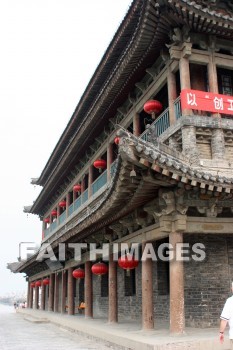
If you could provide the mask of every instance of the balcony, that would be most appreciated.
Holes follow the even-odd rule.
[[[155,126],[156,134],[157,138],[158,137],[166,130],[170,127],[170,123],[169,108],[168,108],[162,112],[162,113],[151,125]],[[174,102],[174,107],[176,120],[177,120],[181,117],[182,113],[181,108],[180,95]],[[144,141],[148,141],[149,129],[147,129],[141,134],[140,139],[141,137]]]
[[[44,229],[44,237],[46,238],[53,233],[62,226],[72,217],[76,215],[89,203],[96,197],[101,194],[104,189],[105,189],[104,186],[107,185],[107,171],[106,169],[92,184],[92,197],[88,199],[88,189],[85,190],[68,208],[67,212],[65,211],[59,216],[57,220],[52,223],[45,231]],[[111,174],[114,174],[116,165],[114,161],[111,166]]]
[[[105,170],[92,184],[92,195],[93,195],[98,192],[98,190],[104,186],[107,182],[107,170]]]
[[[44,230],[44,237],[46,238],[53,233],[62,226],[73,217],[76,215],[104,191],[108,183],[107,178],[107,170],[105,170],[91,185],[92,194],[91,198],[88,198],[88,188],[68,207],[67,211],[65,210],[58,218],[58,219],[51,224],[50,227]],[[170,127],[169,108],[168,108],[162,112],[162,114],[151,124],[156,126],[156,133],[158,137],[166,130]],[[180,97],[178,97],[174,103],[175,116],[177,121],[181,116],[181,108]],[[111,177],[113,177],[116,171],[116,161],[111,164],[110,174],[111,172]],[[148,141],[149,130],[148,129],[143,133],[139,137],[146,141]]]

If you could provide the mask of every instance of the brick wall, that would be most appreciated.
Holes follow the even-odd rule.
[[[229,236],[199,235],[185,235],[185,241],[191,244],[198,242],[200,242],[204,244],[206,248],[206,259],[202,262],[196,262],[192,260],[189,262],[185,262],[184,268],[185,274],[185,305],[186,325],[198,327],[202,326],[207,327],[215,326],[219,324],[219,317],[226,298],[230,296],[230,281],[232,277],[233,257],[232,259],[233,247],[232,238]]]
[[[233,280],[233,241],[230,235],[223,235],[219,236],[211,235],[184,235],[184,242],[192,244],[199,242],[204,244],[206,248],[206,259],[202,262],[196,262],[193,260],[184,263],[185,308],[186,325],[197,327],[211,327],[219,325],[219,317],[224,304],[227,297],[231,296],[230,289],[230,281]],[[119,320],[127,319],[140,320],[142,311],[141,298],[141,263],[135,271],[136,289],[136,294],[132,296],[125,296],[125,271],[118,267],[118,310]],[[168,277],[169,270],[166,264],[159,262],[153,262],[154,273],[153,278],[153,290],[155,323],[166,321],[169,322],[169,294]],[[94,313],[94,317],[107,317],[108,313],[108,297],[101,297],[101,278],[97,276],[93,276],[93,290],[94,296],[93,300]]]

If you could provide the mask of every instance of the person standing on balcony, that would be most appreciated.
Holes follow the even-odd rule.
[[[233,295],[226,300],[226,301],[220,317],[221,320],[220,323],[219,337],[220,343],[223,343],[224,341],[224,332],[227,325],[228,323],[229,325],[229,336],[230,340],[231,350],[233,350]],[[232,285],[231,289],[233,293],[233,283],[232,281]]]

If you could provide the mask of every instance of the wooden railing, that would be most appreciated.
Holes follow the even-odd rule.
[[[169,108],[163,111],[163,113],[150,125],[153,125],[155,128],[157,137],[161,135],[170,125],[169,112]],[[149,129],[148,129],[144,131],[140,136],[143,140],[148,141],[148,135],[150,131]]]
[[[162,113],[151,125],[154,125],[156,129],[156,136],[160,136],[164,131],[170,127],[169,108],[166,108]],[[74,213],[78,212],[80,208],[84,203],[88,201],[88,188],[68,207],[68,217]],[[96,194],[103,186],[107,184],[107,169],[92,183],[92,195]],[[58,218],[57,220],[50,225],[51,226],[44,231],[44,236],[46,237],[50,234],[67,219],[65,210]],[[176,121],[180,118],[182,114],[181,108],[180,95],[174,102],[174,106]],[[149,130],[147,128],[140,136],[141,139],[148,141]],[[111,163],[111,176],[115,175],[116,162]]]

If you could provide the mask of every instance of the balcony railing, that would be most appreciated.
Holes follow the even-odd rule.
[[[107,183],[107,170],[105,170],[92,184],[92,195],[93,195],[102,187]]]
[[[69,216],[73,213],[74,209],[74,207],[73,202],[68,208],[68,216]]]
[[[111,165],[111,170],[110,168],[111,176],[112,178],[116,172],[117,166],[117,161],[115,160]]]
[[[63,223],[65,221],[66,217],[66,211],[64,211],[58,218],[59,225]]]
[[[175,112],[176,120],[178,120],[182,115],[181,106],[180,95],[174,102]]]
[[[88,199],[88,189],[86,189],[82,194],[82,204],[86,202]]]
[[[51,231],[50,232],[50,227],[44,230],[44,236],[45,238],[49,235]]]
[[[57,226],[57,220],[53,222],[52,222],[50,226],[50,232],[54,230]]]
[[[57,220],[53,222],[52,222],[48,228],[44,230],[44,237],[47,237],[50,233],[56,229],[57,225]]]
[[[155,125],[156,131],[156,135],[159,136],[167,129],[169,128],[170,124],[169,111],[168,107],[151,125]],[[88,188],[68,207],[68,216],[69,216],[78,211],[83,204],[88,201]],[[92,195],[96,194],[103,186],[107,184],[107,169],[92,183]],[[44,230],[44,237],[46,237],[50,234],[60,225],[66,220],[66,210],[58,218],[58,219],[51,224],[50,227]],[[175,116],[177,121],[181,117],[182,113],[181,108],[180,95],[174,102]],[[116,171],[117,164],[115,160],[111,165],[111,177],[113,177]],[[149,130],[147,129],[140,136],[143,140],[148,141]]]
[[[155,126],[156,132],[156,136],[160,136],[170,125],[169,112],[169,108],[163,111],[163,112],[151,125]],[[148,129],[141,134],[140,138],[141,138],[146,141],[148,141],[148,137],[150,130]]]
[[[80,196],[74,201],[73,206],[73,213],[75,211],[81,206],[82,202],[82,197]]]

